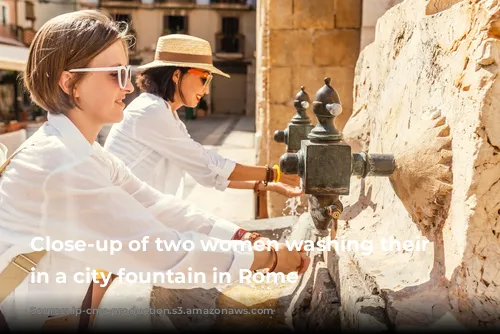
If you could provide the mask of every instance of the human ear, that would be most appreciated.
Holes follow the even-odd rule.
[[[173,81],[175,85],[177,85],[179,81],[180,77],[180,72],[181,74],[180,70],[176,70],[173,75],[172,78]]]
[[[73,76],[70,72],[66,71],[63,71],[60,76],[58,83],[59,87],[68,95],[71,95],[71,85],[73,77]]]

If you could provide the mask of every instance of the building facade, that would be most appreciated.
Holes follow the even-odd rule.
[[[132,33],[135,37],[135,45],[131,48],[130,59],[131,64],[138,65],[153,61],[157,40],[161,36],[174,33],[189,34],[209,41],[212,47],[214,65],[230,75],[231,79],[215,76],[207,100],[210,114],[226,114],[253,115],[255,111],[255,80],[256,20],[255,1],[241,0],[141,0],[114,1],[80,0],[80,9],[102,8],[118,21],[128,22]]]
[[[23,91],[22,84],[18,79],[20,73],[24,68],[28,53],[28,47],[33,39],[35,32],[35,23],[36,19],[35,10],[35,2],[27,0],[1,0],[0,3],[0,133],[6,132],[9,126],[16,127],[14,123],[20,120],[27,120],[35,117],[36,111]]]

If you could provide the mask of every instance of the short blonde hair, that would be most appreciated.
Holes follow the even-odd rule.
[[[26,69],[24,75],[24,83],[33,101],[48,112],[53,114],[64,113],[73,108],[77,105],[72,92],[76,84],[84,77],[84,73],[75,73],[74,79],[71,83],[71,91],[68,96],[59,86],[59,78],[63,71],[77,68],[88,67],[89,62],[95,57],[118,40],[122,40],[128,56],[127,40],[131,37],[127,35],[128,26],[122,26],[103,13],[93,10],[83,10],[60,15],[46,22],[36,34],[30,48]]]

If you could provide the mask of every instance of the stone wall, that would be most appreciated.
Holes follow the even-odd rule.
[[[355,250],[337,252],[339,259],[329,256],[332,275],[337,275],[343,309],[343,324],[359,327],[362,321],[357,314],[361,303],[371,299],[370,308],[382,310],[382,316],[370,323],[391,322],[388,326],[397,328],[429,326],[486,327],[498,326],[500,315],[500,232],[500,102],[498,98],[500,91],[499,73],[500,55],[500,4],[498,0],[439,1],[407,0],[391,9],[377,22],[377,38],[361,52],[357,65],[354,87],[354,112],[344,130],[344,135],[357,151],[368,148],[371,153],[394,153],[398,167],[391,178],[352,179],[351,195],[341,198],[345,207],[337,240],[370,240],[375,248],[369,255]],[[396,242],[392,241],[393,249],[381,249],[383,239],[399,241],[401,246],[405,240],[412,240],[415,247],[397,248]],[[348,278],[354,274],[367,290],[353,289]],[[415,248],[417,240],[421,249]]]
[[[363,0],[362,14],[361,37],[360,49],[363,50],[366,46],[374,41],[375,37],[376,27],[376,23],[379,18],[384,15],[387,10],[398,4],[404,0]]]
[[[336,123],[341,129],[352,113],[352,94],[355,63],[359,54],[362,0],[264,0],[258,2],[257,37],[257,97],[256,106],[258,165],[279,163],[279,158],[286,150],[285,145],[273,142],[273,131],[284,129],[295,112],[292,104],[295,95],[303,85],[312,99],[319,88],[324,84],[323,78],[329,75],[332,79],[332,84],[339,93],[343,103],[343,112]],[[283,196],[270,193],[268,197],[268,211],[270,217],[281,216],[285,201]],[[314,124],[317,122],[310,108],[308,112]]]

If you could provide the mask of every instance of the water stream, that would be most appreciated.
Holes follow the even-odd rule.
[[[298,197],[293,197],[286,200],[285,207],[282,211],[283,216],[298,216],[304,212],[307,211],[307,206],[306,208],[305,206],[303,210],[300,210],[302,205],[301,198],[300,196],[296,196]],[[288,210],[288,213],[285,212]]]

